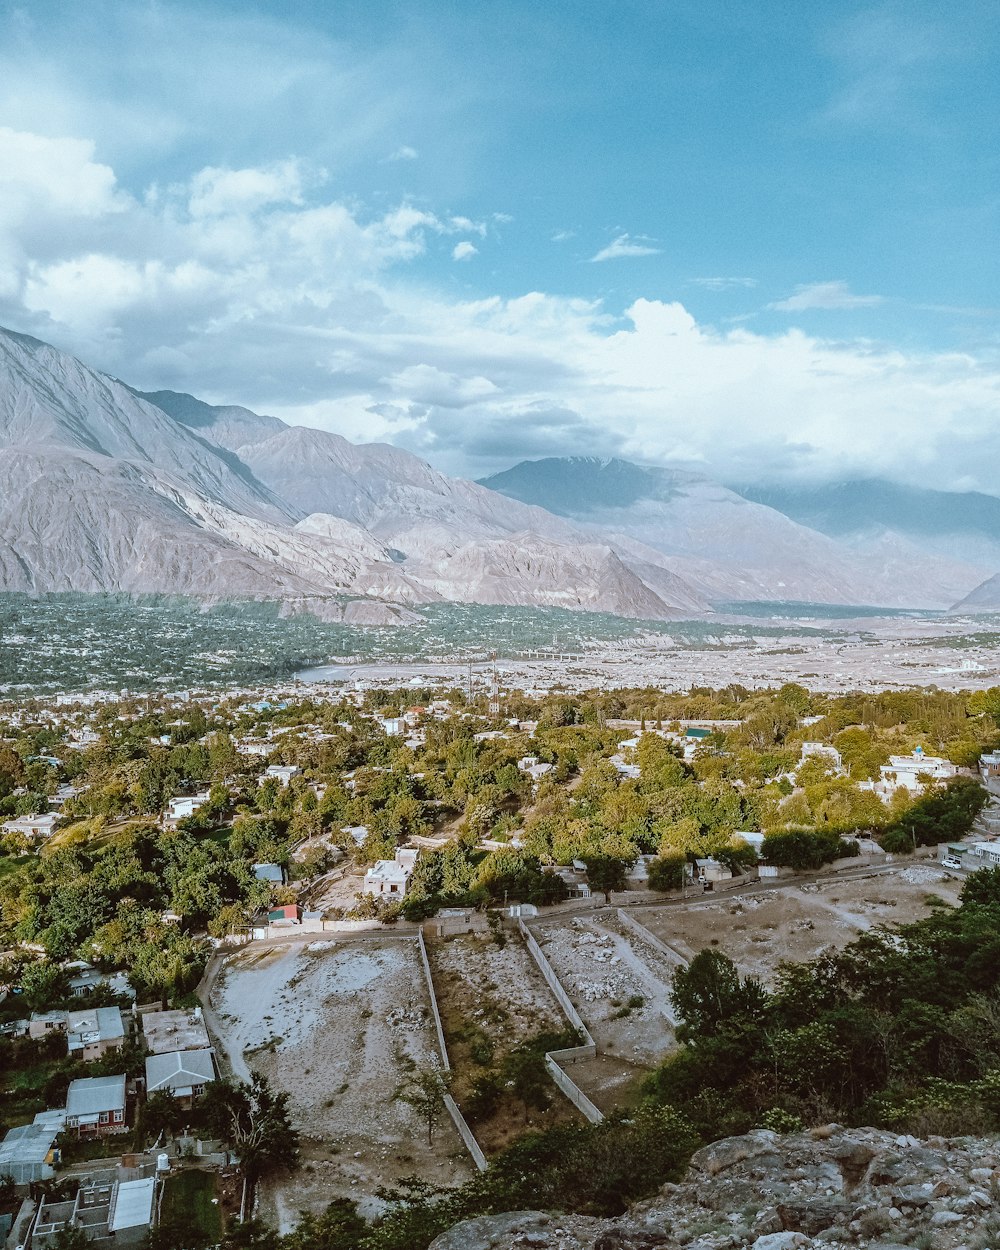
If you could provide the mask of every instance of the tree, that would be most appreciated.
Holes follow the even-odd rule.
[[[400,1099],[412,1107],[427,1129],[429,1146],[433,1141],[433,1131],[439,1122],[445,1107],[444,1098],[450,1084],[450,1075],[436,1068],[425,1068],[417,1071],[399,1095]]]
[[[661,854],[651,861],[648,866],[648,885],[650,889],[658,891],[666,891],[680,889],[684,883],[687,867],[687,857],[682,854]]]
[[[593,890],[602,892],[607,900],[611,892],[624,889],[627,873],[635,862],[634,858],[630,861],[622,859],[603,856],[587,856],[584,860],[586,865],[588,882]]]
[[[735,965],[730,959],[718,951],[707,949],[697,955],[686,969],[680,968],[675,974],[670,996],[672,1004],[682,1022],[676,1032],[680,1041],[691,1041],[714,1036],[734,1017],[745,1016],[755,1019],[761,1016],[768,997],[758,981],[752,978],[741,980]]]
[[[217,1081],[208,1085],[203,1096],[203,1110],[214,1128],[238,1154],[252,1191],[261,1176],[277,1171],[292,1170],[297,1166],[299,1155],[299,1134],[291,1125],[287,1106],[288,1094],[273,1092],[264,1076],[254,1073],[250,1082]]]

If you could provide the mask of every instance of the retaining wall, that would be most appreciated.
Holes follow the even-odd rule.
[[[546,1068],[559,1088],[588,1121],[599,1124],[604,1118],[603,1114],[571,1078],[562,1065],[596,1057],[597,1049],[593,1039],[544,953],[522,919],[518,918],[517,922],[520,933],[548,985],[552,990],[571,1025],[584,1037],[584,1045],[545,1053]]]
[[[647,928],[633,917],[618,907],[616,914],[622,925],[645,943],[671,960],[679,960],[686,965],[689,960],[678,951],[674,949],[657,937]]]
[[[451,1066],[447,1051],[446,1041],[434,987],[432,974],[423,934],[419,929],[416,936],[418,948],[425,976],[435,1026],[442,1065],[445,1071],[450,1072]],[[443,1100],[446,1109],[478,1169],[483,1171],[489,1166],[487,1160],[469,1125],[451,1094],[445,1093]]]

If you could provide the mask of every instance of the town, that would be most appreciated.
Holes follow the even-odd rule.
[[[255,692],[23,700],[0,708],[0,860],[2,1116],[0,1221],[18,1246],[62,1246],[75,1229],[95,1243],[208,1246],[253,1217],[283,1233],[343,1202],[369,1222],[387,1218],[380,1192],[411,1179],[457,1193],[525,1134],[613,1123],[668,1062],[685,1036],[675,983],[706,950],[773,990],[788,962],[816,960],[889,923],[909,923],[960,903],[965,881],[1000,860],[1000,691],[816,695],[795,682],[769,689],[517,691],[487,667],[465,686],[401,688],[360,678]]]

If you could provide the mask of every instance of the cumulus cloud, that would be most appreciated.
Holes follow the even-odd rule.
[[[388,162],[411,161],[417,160],[419,156],[417,149],[408,145],[403,145],[394,150],[386,159]]]
[[[637,298],[625,308],[540,292],[457,300],[411,278],[408,267],[434,249],[455,247],[459,218],[406,202],[375,211],[331,197],[316,174],[293,162],[195,170],[184,181],[129,196],[85,142],[0,133],[0,323],[34,333],[145,389],[187,389],[212,402],[235,402],[360,440],[387,439],[424,453],[445,470],[478,477],[525,456],[586,452],[697,466],[725,480],[751,481],[766,476],[829,478],[898,473],[905,447],[907,476],[930,485],[995,488],[988,469],[1000,453],[1000,372],[989,356],[896,349],[840,338],[834,342],[797,328],[771,333],[703,325],[678,301]],[[794,292],[795,307],[859,307],[845,283],[827,283]]]
[[[457,261],[464,261],[469,260],[478,254],[478,250],[470,241],[460,241],[454,248],[452,252],[452,258]]]
[[[767,305],[770,309],[783,311],[832,310],[848,310],[876,306],[884,302],[884,297],[879,295],[863,295],[852,292],[844,280],[836,280],[796,286],[792,295],[784,299]]]
[[[662,249],[652,244],[652,242],[643,238],[634,239],[627,234],[621,234],[590,258],[592,263],[602,262],[615,259],[647,256],[661,253]]]

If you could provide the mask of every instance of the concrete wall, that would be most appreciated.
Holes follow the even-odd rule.
[[[686,965],[690,959],[680,951],[665,943],[631,915],[618,908],[616,914],[621,924],[642,941],[671,960]]]
[[[579,1046],[546,1053],[545,1058],[546,1067],[558,1087],[589,1122],[600,1123],[604,1118],[602,1113],[564,1070],[564,1066],[580,1060],[596,1057],[597,1049],[593,1039],[538,943],[522,919],[518,918],[517,925],[526,945],[570,1023],[584,1037],[584,1043]]]
[[[434,987],[432,974],[423,934],[419,929],[417,935],[417,943],[426,981],[442,1064],[445,1071],[451,1071],[444,1032]],[[451,1095],[446,1093],[443,1100],[446,1109],[478,1169],[483,1171],[489,1166],[484,1154],[455,1100]]]

